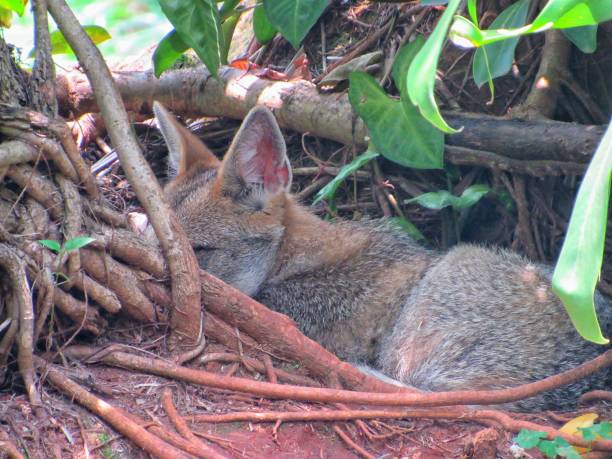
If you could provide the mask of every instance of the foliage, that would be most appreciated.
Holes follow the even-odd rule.
[[[324,187],[318,192],[313,203],[314,204],[324,199],[328,201],[331,208],[335,209],[334,201],[336,192],[339,187],[346,179],[350,175],[373,159],[379,156],[379,154],[369,149],[367,151],[354,158],[352,162],[342,167],[337,175]]]
[[[487,81],[491,82],[495,78],[504,75],[510,71],[514,58],[515,49],[520,38],[516,37],[505,41],[488,45],[478,48],[475,54],[472,67],[473,79],[477,86],[480,87]],[[491,28],[509,28],[521,26],[525,24],[530,3],[529,0],[518,0],[503,11],[499,15],[491,24]],[[490,85],[492,97],[493,97],[493,85]]]
[[[59,254],[74,251],[86,246],[95,241],[95,238],[90,237],[86,236],[80,236],[67,240],[62,246],[57,240],[51,240],[47,239],[38,241],[41,245]]]
[[[317,21],[329,3],[329,0],[263,0],[263,4],[268,18],[273,26],[297,49],[306,34]]]
[[[481,184],[475,184],[465,189],[460,196],[456,196],[445,190],[433,192],[425,193],[403,202],[407,204],[415,202],[426,208],[438,210],[449,206],[456,210],[460,210],[468,208],[475,204],[491,190],[488,186]]]
[[[552,440],[548,440],[546,432],[522,429],[513,440],[516,444],[525,449],[529,449],[536,448],[548,458],[560,457],[570,459],[580,459],[583,453],[588,452],[588,448],[580,448],[572,446],[563,438],[559,436],[554,437]],[[577,435],[579,432],[585,440],[592,441],[600,438],[604,438],[608,439],[612,438],[612,423],[607,421],[596,424],[592,422],[597,418],[597,414],[589,413],[588,414],[580,416],[570,421],[563,426],[560,431],[566,434]],[[586,427],[579,427],[582,425],[586,425]]]
[[[56,30],[50,33],[51,52],[55,55],[72,53],[72,49],[68,43],[60,30]],[[94,25],[84,25],[83,28],[86,33],[91,39],[94,44],[99,44],[111,39],[111,36],[105,28]],[[35,53],[35,49],[32,49],[28,55],[28,59],[34,57]]]
[[[612,176],[612,124],[611,122],[586,172],[577,195],[563,246],[553,275],[552,284],[553,291],[561,298],[575,327],[584,338],[597,343],[604,344],[608,341],[602,334],[598,324],[593,296],[603,259],[607,221],[607,215],[610,192],[610,183]]]
[[[420,117],[416,111],[409,113],[404,109],[400,101],[392,99],[387,95],[374,78],[364,72],[353,72],[350,76],[349,100],[356,112],[364,121],[368,127],[370,137],[376,149],[388,159],[404,166],[425,169],[434,169],[442,167],[442,157],[444,140],[442,134]]]

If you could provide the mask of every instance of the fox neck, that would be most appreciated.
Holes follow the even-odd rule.
[[[334,265],[354,256],[368,243],[366,235],[349,232],[346,228],[332,224],[319,218],[297,203],[291,196],[287,195],[286,205],[283,218],[284,236],[277,253],[276,262],[269,278],[270,282],[278,282],[296,275],[314,271]]]

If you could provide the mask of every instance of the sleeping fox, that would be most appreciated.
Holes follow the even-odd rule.
[[[246,117],[222,162],[157,102],[153,105],[157,123],[168,145],[171,179],[163,190],[190,239],[201,267],[272,309],[290,316],[304,333],[346,361],[366,363],[403,384],[429,391],[505,388],[537,380],[571,368],[601,353],[607,348],[586,342],[577,334],[562,305],[550,288],[552,269],[507,250],[461,244],[446,253],[425,249],[403,232],[384,222],[329,222],[321,220],[298,203],[290,193],[292,174],[283,137],[272,113],[264,107],[254,107]],[[611,387],[612,372],[609,368],[570,386],[505,406],[516,411],[571,407],[584,390]],[[600,294],[596,293],[597,311],[603,331],[610,337],[612,330],[612,310]]]

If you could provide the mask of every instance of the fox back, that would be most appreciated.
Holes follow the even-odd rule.
[[[538,265],[513,252],[463,244],[446,253],[427,250],[387,222],[324,222],[297,203],[289,192],[292,176],[284,141],[272,112],[257,106],[246,117],[222,162],[162,106],[154,103],[156,119],[169,148],[169,166],[171,178],[164,191],[190,239],[201,267],[271,308],[292,317],[303,332],[345,360],[373,365],[404,384],[430,391],[503,388],[529,382],[569,369],[604,352],[605,348],[582,341],[550,288],[551,268]],[[607,387],[612,381],[609,368],[579,383],[507,406],[512,409],[560,408],[571,406],[583,390]],[[612,311],[599,294],[595,295],[600,322],[606,334],[612,333]]]

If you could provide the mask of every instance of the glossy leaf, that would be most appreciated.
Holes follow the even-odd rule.
[[[51,50],[52,54],[56,55],[61,54],[67,54],[72,53],[72,49],[68,43],[60,30],[55,30],[50,34]],[[110,39],[111,37],[107,30],[102,27],[94,25],[86,25],[82,27],[95,45],[99,44]],[[35,53],[35,49],[32,49],[28,55],[28,59],[34,57]]]
[[[415,57],[407,75],[407,86],[410,99],[418,108],[421,114],[431,123],[443,132],[454,133],[458,131],[450,127],[442,117],[435,100],[434,89],[437,66],[442,47],[446,39],[446,35],[454,15],[462,0],[450,0],[447,7],[427,41]]]
[[[565,29],[593,25],[612,19],[612,8],[610,8],[610,0],[550,0],[535,19],[533,23],[518,28],[481,30],[469,20],[457,15],[449,31],[449,37],[456,45],[464,47],[477,47],[507,39],[533,33],[541,32],[550,28]]]
[[[368,128],[369,135],[377,151],[388,159],[404,166],[425,169],[438,169],[443,167],[443,151],[444,141],[443,134],[428,123],[416,110],[411,114],[406,112],[400,101],[391,98],[387,95],[374,78],[363,72],[354,72],[350,75],[349,100],[354,110],[363,120]]]
[[[275,35],[277,31],[268,18],[265,10],[262,4],[258,4],[255,8],[253,15],[253,28],[255,36],[257,40],[260,44],[266,44],[272,40]]]
[[[85,236],[80,236],[71,239],[65,242],[64,246],[64,250],[69,251],[77,250],[88,245],[97,239],[91,237]]]
[[[324,199],[330,201],[334,200],[336,191],[339,187],[351,174],[360,169],[371,160],[379,156],[379,154],[368,149],[367,151],[357,156],[348,164],[342,167],[337,175],[326,185],[318,192],[313,202],[315,204]]]
[[[539,442],[547,437],[547,433],[542,431],[536,431],[525,429],[521,429],[521,430],[516,437],[512,440],[517,443],[521,447],[525,449],[529,449],[537,446]]]
[[[21,0],[0,0],[0,8],[1,8],[13,11],[19,15],[19,16],[23,16],[25,9],[25,5],[28,3]]]
[[[170,21],[185,44],[194,50],[213,76],[218,77],[218,69],[225,61],[223,54],[225,47],[219,14],[215,0],[158,0],[163,11]]]
[[[55,252],[60,252],[61,248],[61,244],[58,241],[54,240],[44,239],[46,240],[38,240],[38,243],[47,248]]]
[[[597,35],[598,25],[589,25],[580,27],[563,29],[562,31],[565,36],[584,53],[592,53],[596,50],[597,44]]]
[[[603,336],[597,319],[594,302],[594,293],[602,264],[607,222],[607,215],[610,192],[610,181],[612,177],[612,122],[608,128],[584,176],[576,198],[564,243],[552,279],[552,289],[561,299],[575,327],[584,338],[595,343],[605,344],[610,341]]]
[[[512,68],[515,50],[520,38],[516,37],[496,43],[484,46],[478,49],[475,54],[472,68],[474,81],[478,87],[490,80],[506,74]],[[529,8],[530,0],[519,0],[502,11],[499,15],[491,24],[491,28],[513,28],[525,25]]]
[[[264,0],[263,3],[268,18],[272,25],[297,49],[305,36],[319,18],[329,3],[329,0]]]
[[[155,76],[158,77],[166,70],[172,67],[172,65],[190,48],[182,39],[174,29],[164,36],[157,46],[152,57]]]
[[[425,208],[438,210],[449,206],[456,210],[464,209],[472,206],[491,190],[488,186],[480,184],[476,184],[465,189],[461,196],[456,196],[445,190],[434,192],[425,193],[414,198],[403,201],[405,204],[416,202]]]
[[[406,232],[410,236],[414,239],[418,241],[425,241],[426,239],[417,227],[410,221],[404,217],[393,217],[388,219],[391,223]]]

